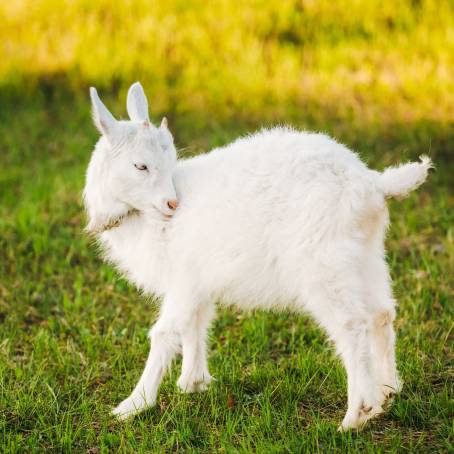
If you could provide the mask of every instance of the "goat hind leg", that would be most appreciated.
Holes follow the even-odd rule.
[[[199,306],[191,317],[189,322],[181,334],[182,350],[183,357],[182,366],[182,371],[177,383],[181,391],[189,393],[194,392],[200,392],[206,390],[210,383],[212,378],[208,370],[207,357],[207,334],[210,322],[214,317],[215,310],[213,303],[207,303]]]
[[[354,263],[349,267],[330,267],[325,265],[319,273],[326,279],[308,289],[309,296],[306,306],[326,331],[335,344],[337,350],[343,361],[347,373],[348,383],[348,407],[340,429],[359,428],[369,419],[382,411],[380,403],[380,382],[374,373],[374,359],[371,352],[370,338],[369,334],[371,322],[364,299],[364,285],[359,276]]]
[[[393,326],[393,322],[395,317],[395,304],[392,295],[391,282],[387,265],[384,259],[373,259],[371,258],[364,268],[366,272],[366,277],[368,298],[372,308],[373,314],[373,318],[370,333],[370,342],[375,361],[377,368],[376,372],[381,382],[383,395],[385,399],[401,390],[401,385],[396,368],[395,347],[395,334]]]
[[[394,308],[382,310],[374,315],[373,325],[370,333],[372,352],[375,358],[375,363],[379,369],[378,374],[381,379],[382,391],[384,398],[388,399],[401,390],[401,382],[398,376],[396,367],[395,350],[395,335],[393,326],[394,314]]]
[[[348,408],[339,430],[344,430],[354,428],[360,428],[370,419],[383,412],[379,382],[374,372],[374,359],[371,354],[369,341],[370,321],[366,319],[355,317],[346,324],[337,335],[332,336],[338,350],[343,360],[348,376]]]

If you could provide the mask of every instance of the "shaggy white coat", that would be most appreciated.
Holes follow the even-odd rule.
[[[211,379],[207,363],[207,330],[215,317],[215,301],[245,308],[286,309],[308,313],[325,329],[343,361],[348,375],[348,407],[341,428],[356,428],[382,411],[387,398],[400,388],[395,362],[393,322],[395,311],[388,268],[385,258],[384,237],[388,222],[387,197],[402,197],[425,181],[431,161],[427,158],[380,172],[368,169],[354,152],[325,135],[284,128],[269,129],[237,140],[226,146],[188,160],[177,160],[175,148],[165,120],[158,129],[149,122],[147,102],[141,86],[137,83],[130,88],[127,106],[131,121],[116,121],[99,99],[95,90],[91,89],[94,119],[102,134],[89,165],[84,196],[89,218],[88,229],[96,232],[109,260],[144,292],[158,295],[162,300],[159,318],[150,331],[151,350],[143,373],[133,393],[112,411],[123,419],[155,404],[158,387],[169,364],[180,350],[183,355],[182,372],[177,384],[185,392],[205,390]],[[103,226],[116,219],[120,220],[120,226],[103,231]],[[180,204],[175,212],[167,203],[176,197]],[[132,209],[140,213],[127,215]]]

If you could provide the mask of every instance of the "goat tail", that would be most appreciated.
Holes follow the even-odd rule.
[[[413,190],[417,189],[426,180],[429,169],[434,167],[431,160],[428,156],[424,155],[420,157],[420,162],[412,162],[393,167],[386,168],[379,176],[379,185],[385,196],[388,198],[394,197],[399,198],[404,198]]]

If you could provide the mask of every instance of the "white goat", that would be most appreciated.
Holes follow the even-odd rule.
[[[325,135],[278,128],[263,131],[237,140],[229,145],[187,160],[177,160],[173,139],[164,118],[159,128],[150,123],[146,98],[140,83],[134,83],[128,93],[127,108],[131,121],[117,121],[100,100],[95,89],[91,88],[94,121],[102,135],[94,151],[88,168],[84,196],[89,219],[88,230],[96,234],[109,260],[144,292],[155,294],[162,299],[159,318],[148,334],[152,345],[144,371],[132,394],[114,409],[113,413],[124,419],[154,404],[163,375],[177,352],[183,351],[182,372],[177,384],[185,392],[203,391],[211,381],[206,354],[207,331],[215,315],[215,301],[246,308],[287,309],[311,314],[333,341],[346,369],[348,377],[348,409],[341,425],[342,429],[359,427],[372,417],[383,411],[383,404],[400,386],[395,364],[394,303],[384,249],[384,236],[389,221],[385,198],[405,196],[425,181],[431,162],[426,156],[419,162],[386,169],[383,173],[368,169],[354,153]]]

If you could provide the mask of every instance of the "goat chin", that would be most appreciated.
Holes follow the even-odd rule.
[[[326,331],[342,359],[348,374],[348,411],[340,428],[359,428],[369,419],[382,411],[389,396],[401,388],[395,365],[393,323],[395,312],[388,267],[385,260],[384,237],[388,222],[386,197],[403,195],[423,182],[430,165],[429,161],[381,173],[367,168],[354,152],[324,135],[277,128],[240,139],[229,145],[191,159],[178,161],[173,178],[179,205],[174,215],[167,221],[145,214],[125,219],[121,225],[100,235],[106,258],[143,291],[161,297],[160,316],[150,332],[152,347],[144,372],[132,394],[115,409],[114,413],[124,419],[155,403],[158,386],[167,367],[176,353],[182,349],[183,356],[182,371],[178,384],[184,392],[204,390],[210,381],[206,356],[207,331],[215,315],[214,302],[237,305],[245,309],[260,308],[289,309],[310,314]],[[405,174],[406,182],[399,182],[398,172]]]

